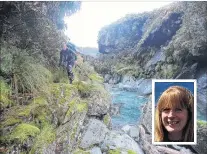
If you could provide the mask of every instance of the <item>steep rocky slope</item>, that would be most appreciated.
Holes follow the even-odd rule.
[[[83,61],[80,55],[78,57],[78,66],[74,67],[75,78],[72,84],[68,84],[68,79],[66,73],[63,69],[58,68],[59,52],[62,42],[68,40],[61,30],[65,26],[63,20],[64,14],[69,15],[77,11],[80,7],[80,2],[12,2],[6,1],[0,3],[0,48],[1,52],[0,87],[1,85],[0,110],[1,114],[0,119],[1,124],[0,129],[0,153],[20,153],[24,154],[29,153],[34,154],[45,153],[63,153],[71,153],[75,154],[88,153],[98,154],[103,152],[107,153],[111,153],[119,151],[136,153],[140,150],[138,144],[130,137],[123,133],[111,132],[111,121],[109,113],[110,105],[110,96],[104,88],[102,76],[101,78],[90,65]],[[128,142],[127,147],[123,143]],[[122,141],[114,144],[117,140]]]
[[[207,66],[205,62],[207,55],[206,49],[207,31],[206,27],[207,19],[206,13],[207,9],[207,2],[177,2],[165,7],[153,11],[135,15],[129,15],[108,26],[103,28],[100,32],[98,41],[99,47],[99,51],[102,53],[108,53],[108,59],[114,61],[114,68],[109,67],[107,71],[119,74],[131,73],[134,77],[142,77],[149,78],[153,77],[160,78],[194,78],[196,74],[194,70],[198,71],[202,68],[206,68]],[[120,63],[126,64],[123,67]]]
[[[206,116],[207,110],[207,86],[206,88],[207,78],[206,73],[207,69],[207,65],[206,61],[207,57],[207,2],[176,2],[164,7],[153,11],[139,14],[128,15],[125,17],[103,28],[99,33],[99,37],[98,41],[99,45],[99,52],[103,53],[98,60],[94,64],[97,71],[105,76],[105,81],[114,84],[122,82],[127,78],[131,78],[133,83],[142,78],[149,79],[153,78],[160,79],[170,79],[174,78],[179,79],[197,79],[198,83],[198,107],[202,114]]]

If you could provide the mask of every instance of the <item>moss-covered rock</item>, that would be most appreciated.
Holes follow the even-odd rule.
[[[108,154],[121,154],[121,150],[120,149],[114,149],[116,150],[111,150],[107,151],[110,153]]]
[[[48,126],[45,126],[37,136],[34,141],[34,143],[31,149],[30,154],[34,154],[38,152],[39,153],[41,154],[42,153],[42,149],[43,147],[47,147],[50,144],[56,139],[56,135],[55,130],[51,125],[46,125]]]
[[[128,152],[127,150],[128,154],[138,154],[136,152],[132,150],[128,150]]]
[[[22,143],[28,139],[30,137],[35,137],[40,133],[40,129],[38,127],[25,123],[21,123],[23,124],[18,125],[11,133],[9,137],[9,141],[10,140],[12,141],[17,140],[17,142]]]
[[[75,154],[90,154],[90,151],[85,151],[81,149],[77,149],[77,150],[72,153]]]
[[[109,114],[106,114],[103,119],[103,121],[106,126],[110,128],[111,122],[111,118]]]
[[[17,123],[21,123],[23,121],[21,119],[13,117],[8,117],[5,119],[6,120],[1,123],[1,128],[3,128],[7,126],[11,126],[17,124]]]

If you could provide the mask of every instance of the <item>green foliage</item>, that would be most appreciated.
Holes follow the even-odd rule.
[[[110,121],[110,117],[107,113],[107,115],[105,115],[103,120],[105,125],[108,125]]]
[[[91,91],[92,91],[94,86],[92,84],[82,81],[77,81],[73,82],[74,87],[77,88],[81,96],[86,97],[90,95]]]
[[[21,108],[17,114],[19,117],[29,117],[30,115],[31,109],[32,111],[33,106],[30,105],[22,107],[22,110]]]
[[[33,116],[37,126],[43,128],[41,127],[45,127],[44,126],[49,124],[51,120],[51,116],[50,118],[51,113],[48,102],[47,103],[46,97],[45,99],[42,95],[41,97],[38,97],[34,98],[32,104],[30,105],[31,111],[31,115]]]
[[[128,150],[128,154],[138,154],[132,150]]]
[[[9,137],[9,140],[13,141],[16,140],[18,140],[16,141],[22,143],[30,137],[34,137],[40,133],[40,129],[35,126],[29,124],[23,123],[19,125],[12,131],[12,132]]]
[[[81,65],[78,65],[78,66],[74,68],[75,77],[75,81],[74,79],[73,84],[74,88],[76,88],[81,96],[82,97],[87,97],[94,91],[99,91],[99,88],[103,87],[103,85],[100,85],[103,83],[103,79],[100,75],[95,72],[94,68],[89,65],[89,64],[85,62]]]
[[[16,94],[19,92],[33,92],[44,91],[44,87],[46,87],[48,83],[52,81],[51,79],[52,75],[51,75],[50,71],[40,64],[31,56],[29,55],[29,51],[20,49],[13,46],[11,46],[7,47],[1,48],[2,58],[2,72],[6,74],[11,75],[12,79],[12,84]]]
[[[68,76],[66,70],[61,67],[62,68],[54,69],[52,75],[53,73],[53,82],[58,83],[68,83]]]
[[[12,104],[12,101],[9,97],[11,93],[11,89],[8,84],[6,84],[4,80],[0,78],[0,107],[1,109],[6,107]]]
[[[121,150],[119,148],[114,150],[109,150],[109,154],[121,154]]]
[[[75,98],[68,104],[69,108],[66,114],[66,116],[70,116],[69,117],[72,115],[76,112],[81,113],[79,112],[87,111],[88,110],[88,106],[87,102],[84,101],[79,99],[80,98]]]
[[[89,151],[85,151],[81,149],[78,149],[74,151],[73,154],[90,154],[90,152]]]
[[[104,80],[103,77],[102,78],[99,74],[95,73],[93,73],[89,75],[89,79],[93,81],[96,81],[100,83],[103,83]]]
[[[17,124],[17,123],[21,123],[23,121],[21,119],[13,117],[8,117],[4,120],[6,121],[1,122],[1,127],[3,128],[7,126],[11,126]]]
[[[30,152],[30,154],[35,154],[36,152],[41,153],[42,153],[42,148],[47,146],[52,143],[55,139],[56,138],[55,129],[50,125],[46,125],[37,136],[35,139],[34,143]]]
[[[202,120],[197,120],[197,122],[198,126],[205,127],[207,126],[207,122]]]
[[[73,93],[75,93],[77,91],[74,87],[74,86],[67,83],[68,84],[64,83],[53,83],[52,85],[51,83],[50,90],[49,99],[51,99],[51,101],[56,102],[59,104],[63,104],[64,103],[68,100],[69,100]]]

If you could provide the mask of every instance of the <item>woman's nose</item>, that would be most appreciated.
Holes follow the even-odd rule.
[[[175,111],[174,110],[170,110],[168,116],[169,117],[174,117],[175,115]]]

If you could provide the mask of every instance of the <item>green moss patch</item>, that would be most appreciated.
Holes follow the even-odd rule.
[[[36,152],[41,153],[42,153],[42,148],[45,146],[47,146],[53,142],[56,138],[55,129],[50,125],[45,126],[41,131],[40,134],[36,137],[32,148],[30,152],[32,154]]]
[[[34,137],[38,134],[40,133],[40,129],[37,127],[29,124],[23,123],[19,125],[12,131],[12,133],[10,135],[10,140],[16,140],[16,138],[19,142],[23,143],[26,139],[27,141],[28,137]]]
[[[207,127],[207,121],[199,120],[197,120],[197,122],[198,126],[205,127]]]
[[[40,106],[44,106],[48,104],[47,100],[45,99],[47,98],[41,97],[37,97],[33,99],[33,104],[39,105]]]
[[[136,152],[132,150],[128,150],[128,154],[138,154]]]
[[[105,125],[108,125],[110,121],[110,116],[109,115],[105,115],[103,120]]]
[[[109,150],[109,154],[121,154],[121,153],[120,149],[117,149],[113,150]]]
[[[52,83],[51,90],[51,96],[49,97],[53,98],[53,101],[59,103],[59,104],[63,104],[69,100],[72,96],[72,95],[76,90],[73,86],[73,85],[61,83],[54,83],[53,85]]]
[[[1,129],[3,127],[15,125],[15,124],[23,122],[21,121],[23,120],[13,117],[7,117],[9,118],[5,119],[6,120],[1,123]]]
[[[31,106],[29,105],[30,106],[26,106],[20,109],[20,112],[18,114],[19,117],[29,117],[30,115],[31,110]]]
[[[66,116],[69,116],[75,112],[80,112],[87,111],[88,110],[88,106],[86,102],[82,101],[78,98],[74,98],[69,104],[69,106],[68,104],[69,108],[66,114]]]
[[[72,153],[75,154],[90,154],[90,152],[89,151],[85,151],[80,149],[78,149]]]

